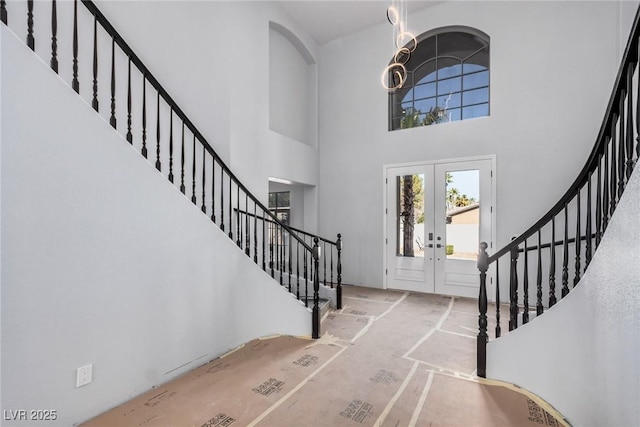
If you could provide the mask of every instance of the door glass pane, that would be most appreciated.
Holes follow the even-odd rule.
[[[479,187],[479,170],[467,170],[446,172],[446,190],[445,194],[446,216],[446,250],[447,260],[455,259],[464,260],[476,260],[479,243],[479,217],[480,210]]]
[[[424,257],[424,226],[425,222],[424,201],[424,174],[416,174],[412,175],[405,175],[396,177],[396,192],[397,196],[396,205],[397,218],[396,219],[396,239],[397,245],[396,252],[397,256],[410,257]]]

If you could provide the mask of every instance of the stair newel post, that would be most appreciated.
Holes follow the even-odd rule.
[[[0,3],[0,21],[2,21],[6,26],[8,23],[8,19],[6,7],[6,0],[1,0]]]
[[[312,322],[312,338],[316,339],[320,337],[320,321],[319,298],[319,260],[321,256],[321,249],[318,244],[319,240],[316,236],[314,239],[313,254],[313,268],[314,272],[313,277],[313,287],[314,291],[313,295]]]
[[[73,46],[72,44],[73,51],[72,72],[73,70],[72,86],[73,90],[77,93],[79,93],[78,67],[78,36],[77,13],[77,0],[74,0],[73,28]]]
[[[56,0],[52,0],[51,29],[52,27],[52,45],[51,43],[52,53],[50,64],[52,70],[58,73],[57,45],[57,5]],[[2,3],[4,4],[4,0]]]
[[[34,4],[33,0],[28,0],[27,3],[28,12],[27,15],[27,39],[26,39],[28,47],[32,50],[35,50],[35,41],[33,33],[34,21],[33,12],[33,8]]]
[[[486,242],[480,242],[480,249],[477,260],[477,266],[480,272],[480,284],[478,301],[479,313],[479,332],[477,338],[477,375],[482,378],[486,378],[486,346],[488,341],[487,328],[488,324],[487,317],[487,297],[486,278],[488,267],[488,255],[486,251],[488,246]]]
[[[336,297],[337,301],[336,302],[337,309],[342,309],[342,273],[341,254],[343,246],[342,237],[339,232],[337,235],[336,247],[337,253],[337,263],[336,268],[337,274]]]
[[[509,330],[515,330],[518,326],[518,316],[519,312],[518,305],[518,285],[517,266],[517,262],[519,255],[518,246],[514,246],[510,252],[510,313]]]

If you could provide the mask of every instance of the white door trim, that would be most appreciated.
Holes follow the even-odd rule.
[[[444,163],[451,163],[481,160],[487,160],[491,161],[491,185],[492,205],[491,209],[492,213],[491,218],[491,242],[487,242],[490,250],[496,240],[497,230],[497,213],[495,207],[497,204],[497,197],[496,184],[497,180],[496,165],[496,155],[480,155],[467,157],[430,160],[392,164],[384,164],[382,168],[382,185],[383,189],[382,206],[383,222],[382,226],[383,244],[382,248],[383,256],[383,289],[388,289],[388,276],[387,272],[388,266],[387,244],[388,216],[388,205],[387,207],[388,195],[387,178],[388,170],[392,168],[417,166],[434,165]],[[492,278],[494,273],[488,271],[488,287],[487,291],[488,295],[494,295],[493,290],[494,286]]]

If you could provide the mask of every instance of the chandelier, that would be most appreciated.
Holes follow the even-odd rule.
[[[387,9],[386,15],[389,22],[393,27],[393,49],[394,53],[392,63],[385,68],[382,74],[381,81],[384,88],[390,91],[399,89],[403,86],[407,79],[407,72],[406,65],[410,58],[412,52],[416,49],[417,41],[414,35],[407,30],[407,19],[406,0],[392,0],[392,4]]]

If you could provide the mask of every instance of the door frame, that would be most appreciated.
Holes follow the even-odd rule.
[[[387,174],[389,169],[401,167],[406,167],[432,165],[461,162],[484,160],[491,162],[491,195],[492,199],[491,212],[491,242],[487,242],[489,246],[489,250],[493,248],[493,244],[496,240],[497,230],[497,213],[495,207],[497,203],[497,199],[496,184],[497,180],[496,167],[496,155],[492,154],[457,158],[451,158],[392,164],[384,164],[382,167],[382,184],[383,188],[382,207],[383,222],[382,229],[383,243],[382,247],[383,257],[383,289],[388,289],[388,253],[387,249],[388,241],[388,208],[387,204],[388,198]],[[494,299],[490,296],[494,296],[493,272],[487,272],[487,291],[490,301]]]

